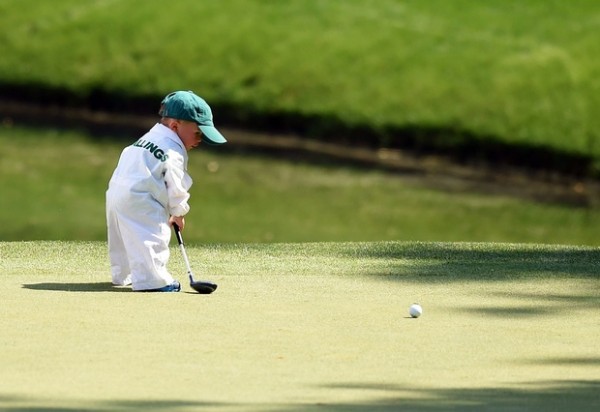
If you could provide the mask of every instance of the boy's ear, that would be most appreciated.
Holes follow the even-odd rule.
[[[168,128],[174,131],[177,131],[179,124],[180,123],[179,120],[171,118],[168,118],[167,120],[167,124],[166,124]]]

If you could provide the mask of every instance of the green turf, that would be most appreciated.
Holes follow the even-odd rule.
[[[5,85],[32,85],[34,91],[49,85],[94,101],[107,92],[125,95],[161,96],[173,89],[192,88],[211,101],[233,107],[232,116],[240,112],[266,114],[274,112],[332,117],[346,124],[364,124],[371,127],[434,128],[471,133],[484,140],[494,136],[504,142],[546,146],[575,153],[600,155],[600,131],[598,57],[600,50],[596,30],[600,7],[596,0],[549,1],[545,0],[408,0],[252,1],[230,0],[215,2],[182,0],[166,4],[158,1],[61,1],[9,0],[0,3],[0,40],[4,46],[0,64],[0,82]]]
[[[123,410],[310,411],[446,411],[523,410],[541,412],[561,410],[596,411],[600,407],[599,306],[600,249],[596,248],[505,244],[390,242],[360,243],[236,244],[187,247],[195,271],[218,282],[220,288],[211,296],[193,295],[187,285],[181,294],[138,294],[110,286],[104,242],[1,242],[0,267],[4,280],[0,286],[0,410],[81,410],[96,411]],[[407,318],[408,306],[418,300],[425,310],[420,319]],[[170,268],[183,280],[184,266],[174,248]]]
[[[582,208],[540,203],[507,196],[470,191],[469,182],[456,182],[445,190],[439,190],[413,176],[404,176],[354,169],[335,164],[317,165],[273,158],[240,154],[224,154],[219,151],[202,148],[190,153],[190,172],[195,182],[191,190],[191,205],[185,237],[191,243],[415,240],[428,241],[492,241],[600,245],[597,231],[600,221],[599,205]],[[116,142],[71,131],[0,127],[0,185],[2,192],[0,199],[0,240],[106,240],[104,193],[122,148],[138,138],[133,135],[130,141]]]

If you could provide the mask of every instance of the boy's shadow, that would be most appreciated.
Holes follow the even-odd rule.
[[[116,287],[110,282],[101,282],[79,283],[67,283],[49,282],[45,283],[23,284],[23,288],[27,289],[36,290],[56,291],[79,292],[132,292],[131,288],[127,287]]]

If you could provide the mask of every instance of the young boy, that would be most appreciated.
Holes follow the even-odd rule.
[[[185,225],[184,217],[190,209],[188,203],[192,181],[187,172],[188,157],[187,152],[204,141],[209,144],[221,144],[227,141],[214,126],[211,109],[205,101],[191,91],[178,91],[168,94],[162,101],[159,113],[161,120],[141,138],[123,150],[106,192],[106,207],[108,234],[108,245],[113,285],[123,286],[131,284],[133,291],[179,292],[181,287],[167,270],[171,224],[176,223],[182,231]]]

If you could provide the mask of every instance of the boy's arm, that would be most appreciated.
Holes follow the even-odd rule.
[[[165,174],[164,178],[168,196],[168,211],[171,216],[182,217],[187,214],[190,208],[188,201],[190,197],[189,190],[192,184],[192,179],[187,173],[184,168],[184,161],[183,156],[176,152],[171,152],[169,155],[166,165]],[[179,227],[183,230],[183,224]]]

